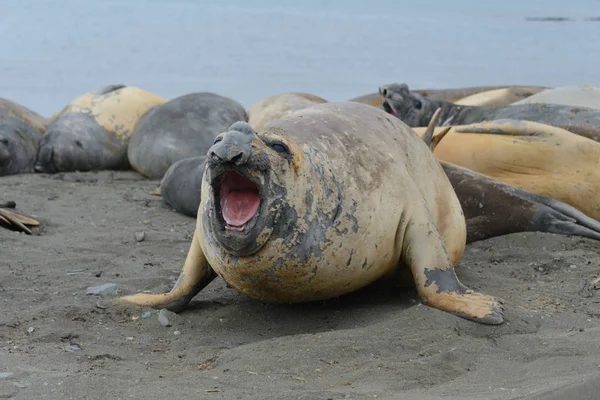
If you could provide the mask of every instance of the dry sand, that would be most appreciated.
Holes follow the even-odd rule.
[[[98,308],[106,298],[86,294],[87,287],[116,282],[121,295],[143,290],[168,291],[181,270],[196,220],[175,213],[157,197],[149,195],[159,182],[145,180],[132,171],[46,175],[23,175],[0,178],[0,200],[16,200],[19,212],[37,217],[43,224],[40,236],[29,236],[0,228],[0,299],[3,309],[0,318],[0,398],[31,399],[164,399],[173,398],[208,399],[541,399],[600,399],[600,292],[590,283],[599,276],[600,243],[585,239],[538,233],[516,234],[470,244],[457,270],[461,281],[473,288],[506,299],[506,322],[499,326],[483,326],[418,304],[415,291],[400,290],[385,282],[339,299],[305,305],[266,306],[236,293],[217,279],[194,299],[190,308],[179,315],[170,328],[159,324],[155,310],[149,319],[138,318],[146,309],[131,307]],[[146,239],[139,243],[133,235],[143,231]]]

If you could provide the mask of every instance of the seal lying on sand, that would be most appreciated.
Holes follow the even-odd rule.
[[[3,98],[0,98],[0,119],[8,117],[15,117],[19,118],[29,125],[36,129],[41,135],[45,133],[47,122],[45,118],[24,106]]]
[[[437,158],[466,168],[536,194],[561,201],[574,207],[590,217],[600,221],[600,171],[597,167],[600,163],[600,143],[591,140],[552,126],[528,121],[499,120],[462,126],[452,127],[441,142],[435,149],[434,153]],[[413,128],[418,135],[424,135],[426,128]],[[435,134],[446,129],[438,127]]]
[[[451,102],[455,102],[467,97],[494,90],[502,90],[515,91],[517,94],[521,89],[525,92],[530,91],[541,91],[547,87],[533,86],[516,86],[491,86],[469,87],[459,88],[437,89],[421,89],[411,91],[427,98]],[[375,107],[379,107],[383,105],[383,100],[379,93],[380,92],[364,95],[352,99],[348,101],[358,102],[371,105]]]
[[[540,92],[545,89],[538,87],[522,87],[518,86],[516,87],[500,88],[474,94],[460,99],[452,103],[459,105],[498,107],[506,106],[527,98]]]
[[[195,234],[179,280],[169,293],[126,296],[121,301],[158,308],[182,310],[196,294],[218,275],[241,293],[263,302],[298,303],[330,298],[354,291],[389,274],[411,271],[416,290],[427,305],[480,323],[497,324],[503,322],[503,309],[499,300],[467,288],[458,281],[453,267],[461,258],[465,248],[466,226],[459,202],[442,168],[425,143],[404,124],[373,107],[359,103],[343,102],[314,105],[274,121],[257,133],[245,122],[234,123],[227,132],[218,136],[208,155]]]
[[[577,86],[561,87],[545,90],[537,94],[514,103],[514,105],[525,104],[559,104],[578,107],[587,107],[596,109],[600,109],[600,86],[588,85],[581,85]]]
[[[383,101],[383,106],[386,111],[400,119],[411,127],[420,127],[427,126],[437,108],[442,109],[438,126],[465,125],[473,123],[502,119],[511,119],[537,122],[559,127],[585,137],[600,141],[600,110],[589,108],[580,108],[568,106],[551,104],[525,104],[494,108],[495,107],[464,106],[444,101],[428,99],[414,92],[410,92],[407,84],[391,84],[380,86],[379,91]]]
[[[202,180],[204,172],[206,156],[201,156],[186,158],[178,161],[171,165],[161,180],[160,185],[160,193],[164,201],[179,213],[196,218],[200,204]]]
[[[134,170],[150,179],[160,179],[173,163],[182,159],[205,154],[217,135],[223,132],[234,122],[247,120],[246,111],[243,106],[233,99],[212,93],[203,92],[189,94],[178,97],[156,107],[141,118],[130,141],[127,153],[130,162]]]
[[[256,130],[261,129],[271,120],[277,119],[289,114],[294,111],[314,105],[327,102],[327,100],[311,94],[293,92],[291,93],[285,93],[274,95],[262,100],[251,106],[248,110],[248,123]]]
[[[42,138],[42,133],[32,125],[28,123],[20,118],[13,116],[0,117],[0,176],[12,175],[22,173],[33,173],[35,165],[40,141]]]
[[[112,169],[128,169],[130,165],[127,158],[127,147],[131,135],[139,119],[146,111],[159,104],[164,103],[165,99],[135,87],[119,85],[111,85],[76,98],[62,110],[53,116],[45,134],[41,141],[36,168],[39,172],[51,173],[73,171],[107,170]]]

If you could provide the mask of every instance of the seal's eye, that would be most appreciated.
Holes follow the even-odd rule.
[[[217,137],[214,142],[213,144],[216,144],[222,141],[223,137],[221,136],[219,137]]]
[[[289,150],[286,145],[285,145],[281,143],[273,143],[269,145],[272,149],[279,153],[288,153],[289,151]]]
[[[420,100],[414,100],[414,105],[416,109],[420,109],[422,108],[422,104]]]
[[[10,142],[6,139],[0,139],[0,144],[4,145],[4,146],[8,147],[9,143]]]

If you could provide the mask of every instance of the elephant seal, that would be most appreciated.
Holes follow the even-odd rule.
[[[383,101],[383,106],[386,111],[400,119],[411,127],[420,127],[427,126],[437,108],[442,109],[438,126],[463,125],[480,122],[503,119],[525,120],[555,126],[600,142],[600,110],[589,108],[580,108],[562,105],[550,104],[532,104],[512,105],[501,107],[468,106],[458,105],[445,101],[429,99],[415,92],[411,92],[406,84],[390,84],[379,87],[379,92]]]
[[[196,218],[200,202],[201,187],[204,170],[206,155],[203,155],[179,160],[171,165],[161,180],[160,185],[160,194],[165,202],[173,208],[177,212],[191,217]]]
[[[0,118],[0,176],[34,172],[39,143],[42,138],[42,133],[34,126],[19,117],[8,115]]]
[[[453,186],[464,213],[467,226],[467,243],[519,232],[545,232],[564,235],[574,235],[596,240],[600,240],[600,223],[584,214],[568,204],[542,196],[534,194],[470,170],[441,160],[441,165]]]
[[[280,118],[290,113],[300,109],[316,104],[324,103],[328,101],[318,96],[306,93],[292,92],[290,93],[284,93],[271,96],[256,103],[249,108],[247,112],[248,116],[248,123],[255,129],[262,129],[269,121]]]
[[[461,259],[465,247],[466,227],[460,204],[442,168],[425,143],[402,122],[373,107],[355,102],[333,102],[311,106],[269,123],[263,130],[256,132],[245,122],[234,123],[226,133],[219,135],[208,152],[195,233],[180,277],[172,290],[164,294],[138,294],[121,298],[119,302],[181,311],[192,298],[218,275],[237,291],[262,302],[299,303],[331,298],[354,291],[390,274],[409,272],[420,296],[427,305],[483,324],[500,324],[503,320],[503,306],[499,299],[470,290],[458,281],[453,266]]]
[[[600,220],[600,175],[600,171],[597,167],[600,163],[600,143],[585,138],[553,126],[527,121],[519,121],[506,119],[452,127],[435,149],[434,154],[438,159],[458,165],[532,193],[561,201],[574,207],[595,220]],[[418,135],[424,135],[426,128],[413,128]],[[437,127],[435,136],[447,127]]]
[[[517,86],[490,90],[471,95],[460,99],[454,102],[454,104],[461,105],[477,106],[500,107],[507,106],[527,98],[540,92],[545,89],[538,87],[523,87]]]
[[[529,104],[558,104],[577,107],[585,107],[589,108],[600,109],[600,86],[590,85],[581,85],[577,86],[568,86],[545,90],[539,93],[516,102],[512,105]]]
[[[29,125],[36,129],[41,134],[45,133],[47,124],[47,120],[37,113],[24,106],[3,98],[0,98],[0,119],[11,117],[19,118]]]
[[[205,154],[212,144],[215,137],[226,130],[233,123],[237,121],[247,121],[246,111],[242,105],[234,100],[214,93],[202,92],[184,95],[173,99],[156,107],[141,118],[134,131],[127,152],[128,158],[134,170],[150,179],[160,179],[174,162],[182,159]]]
[[[136,87],[119,85],[111,85],[81,96],[72,101],[61,111],[53,116],[45,134],[41,141],[36,168],[38,172],[51,173],[62,172],[119,169],[128,169],[130,165],[127,156],[127,146],[136,124],[142,115],[153,107],[167,100]]]
[[[424,97],[432,99],[451,102],[455,102],[472,95],[476,95],[479,93],[495,90],[542,90],[548,87],[534,86],[483,86],[458,88],[436,89],[419,89],[411,91]],[[383,107],[383,99],[379,92],[369,94],[356,97],[348,101],[358,102],[371,105],[375,107]]]

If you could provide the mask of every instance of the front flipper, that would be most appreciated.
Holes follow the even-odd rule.
[[[197,294],[213,280],[217,275],[210,266],[202,251],[195,231],[193,236],[191,245],[181,273],[174,287],[168,293],[160,294],[139,293],[134,295],[125,296],[115,300],[120,303],[128,303],[160,309],[164,308],[177,313],[185,309],[193,297]]]
[[[426,305],[458,316],[466,319],[485,324],[495,325],[503,323],[503,308],[501,300],[488,295],[475,292],[459,282],[444,243],[425,205],[421,209],[407,224],[404,233],[402,255],[404,263],[410,266],[418,293]]]

